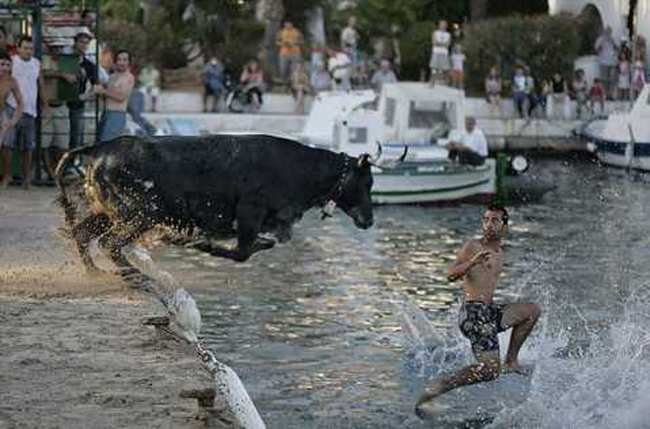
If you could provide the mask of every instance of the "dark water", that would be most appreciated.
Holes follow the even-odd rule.
[[[429,376],[452,371],[469,359],[468,348],[455,326],[459,288],[445,280],[445,270],[463,241],[479,233],[480,205],[458,205],[446,207],[377,207],[375,228],[359,231],[343,213],[322,222],[315,211],[296,225],[294,238],[286,244],[254,256],[248,263],[239,264],[177,249],[159,249],[153,258],[194,294],[203,317],[203,338],[220,359],[237,371],[269,428],[350,428],[455,427],[421,422],[411,413],[414,397]],[[523,362],[537,362],[530,397],[513,413],[512,406],[496,415],[495,427],[644,427],[643,404],[650,400],[648,311],[644,304],[649,295],[646,280],[650,271],[650,212],[646,209],[650,196],[650,179],[641,174],[602,168],[589,161],[536,160],[532,173],[554,181],[559,187],[541,203],[511,208],[512,225],[505,246],[507,262],[496,299],[540,302],[544,315],[522,355]],[[429,356],[401,331],[401,307],[409,296],[441,332],[450,333],[455,342],[438,347],[463,351],[452,359]]]

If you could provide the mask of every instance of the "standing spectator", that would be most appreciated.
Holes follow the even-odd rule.
[[[22,185],[24,189],[29,189],[31,182],[31,170],[32,155],[36,147],[36,128],[37,104],[40,92],[41,98],[42,115],[47,116],[49,112],[48,102],[45,97],[44,82],[40,61],[33,57],[34,48],[32,38],[28,36],[21,36],[18,45],[18,55],[12,56],[12,74],[19,86],[23,104],[21,117],[16,126],[16,135],[15,143],[22,151],[21,163]],[[8,105],[17,110],[19,102],[11,95],[7,100]]]
[[[358,38],[359,36],[356,27],[356,16],[351,16],[348,20],[348,24],[341,33],[340,39],[341,45],[341,49],[347,53],[349,57],[353,67],[357,65],[358,61]]]
[[[309,70],[312,74],[317,68],[319,63],[325,63],[326,59],[324,50],[323,50],[322,46],[314,42],[311,47],[310,68]]]
[[[515,71],[515,75],[513,76],[512,83],[513,101],[520,118],[524,118],[526,116],[527,112],[528,97],[526,93],[526,76],[524,75],[524,71],[522,67],[517,67]]]
[[[294,27],[292,23],[288,21],[284,23],[283,29],[278,34],[276,38],[276,43],[280,49],[280,56],[279,60],[280,70],[280,76],[283,82],[288,82],[289,74],[292,69],[292,65],[297,61],[302,59],[301,54],[301,49],[304,40],[300,31]]]
[[[332,79],[330,74],[327,70],[324,61],[316,64],[316,69],[312,72],[310,80],[310,85],[314,92],[317,93],[321,91],[328,91],[332,89]]]
[[[549,79],[544,79],[541,86],[538,97],[538,104],[539,110],[542,114],[546,115],[547,108],[549,103],[548,102],[549,98],[552,93],[552,81]]]
[[[646,55],[646,39],[641,34],[636,34],[634,40],[635,47],[634,52],[634,58],[631,60],[635,63],[640,60],[645,65]]]
[[[611,27],[607,26],[603,33],[598,38],[595,43],[595,50],[597,54],[600,67],[600,77],[602,80],[606,96],[613,98],[614,86],[616,82],[616,71],[618,63],[618,47],[612,36],[612,31]]]
[[[125,50],[118,50],[114,57],[115,71],[111,74],[107,86],[96,85],[93,90],[95,94],[103,96],[106,100],[106,106],[99,124],[99,141],[103,143],[119,137],[124,134],[126,123],[126,114],[128,103],[134,84],[134,78],[130,71],[131,59],[130,53]]]
[[[432,33],[432,54],[430,62],[431,76],[431,80],[432,84],[441,74],[446,81],[447,79],[447,74],[450,68],[449,49],[451,42],[451,36],[447,29],[447,22],[443,20],[439,22],[438,29]]]
[[[386,59],[382,59],[380,64],[380,68],[375,71],[371,79],[371,83],[374,90],[379,93],[381,90],[383,84],[397,82],[397,78],[391,67],[390,60]]]
[[[304,67],[303,61],[294,62],[294,68],[291,77],[291,88],[293,96],[296,102],[296,113],[304,114],[304,100],[306,95],[309,91],[309,86],[310,82],[309,77]]]
[[[600,109],[599,115],[603,115],[605,111],[605,91],[600,79],[595,77],[592,87],[590,88],[589,95],[590,109],[593,116],[595,113],[595,105],[599,103]]]
[[[6,188],[12,179],[11,162],[12,151],[15,143],[15,127],[21,118],[23,106],[22,97],[18,83],[12,75],[12,61],[10,56],[5,52],[0,50],[0,106],[3,106],[0,110],[0,147],[2,147],[2,161],[3,159],[2,171],[3,175],[0,184],[0,188]],[[17,103],[15,109],[8,105],[7,98],[12,94]]]
[[[224,88],[224,67],[221,63],[218,58],[213,56],[204,71],[204,96],[203,105],[204,103],[203,111],[206,112],[210,111],[214,112],[218,111],[219,101]],[[213,107],[209,108],[210,99]]]
[[[536,85],[534,77],[532,75],[530,67],[527,65],[523,66],[525,78],[525,91],[527,98],[528,105],[527,112],[528,117],[531,117],[534,111],[538,104],[538,97],[536,89]]]
[[[578,119],[582,119],[582,114],[583,108],[586,112],[587,108],[588,96],[588,86],[587,82],[585,78],[585,74],[583,69],[576,70],[572,84],[572,88],[574,96],[576,103],[576,113]]]
[[[646,84],[645,72],[643,62],[639,60],[635,64],[632,74],[631,88],[632,94],[633,99],[637,99],[636,98]]]
[[[629,58],[625,52],[621,52],[619,56],[618,73],[618,82],[617,89],[618,94],[617,98],[620,100],[629,100],[630,92],[630,81],[631,69],[630,62]]]
[[[501,103],[501,99],[502,83],[496,66],[493,66],[485,80],[485,86],[486,98],[488,103],[490,107],[490,113],[492,113],[496,107],[498,109],[500,117],[503,117],[503,111]]]
[[[52,180],[54,177],[54,171],[60,157],[63,153],[69,149],[69,112],[64,100],[61,99],[57,90],[59,82],[65,79],[65,74],[58,70],[58,62],[62,46],[58,45],[48,45],[48,62],[43,64],[44,85],[49,103],[49,115],[43,117],[41,146],[45,163],[45,168],[48,175]]]
[[[560,73],[555,72],[551,81],[551,99],[547,106],[547,116],[550,118],[560,118],[565,117],[568,90],[567,83]]]
[[[140,87],[144,93],[146,98],[145,105],[150,104],[152,112],[156,112],[156,106],[160,91],[160,73],[151,60],[149,61],[145,67],[141,71],[138,76]]]
[[[351,63],[347,54],[343,51],[336,51],[330,48],[329,53],[328,68],[334,80],[334,89],[348,91],[351,89],[350,78],[350,71]]]
[[[98,70],[95,64],[86,57],[86,52],[92,37],[88,33],[80,32],[74,36],[74,54],[78,56],[78,68],[75,76],[69,73],[61,74],[69,84],[76,84],[77,92],[75,99],[68,101],[67,106],[69,110],[70,120],[70,149],[83,145],[84,141],[85,127],[84,115],[85,111],[85,101],[90,95],[88,88],[88,81],[94,86],[98,83],[97,76]]]
[[[262,69],[259,67],[259,63],[255,60],[251,60],[244,68],[240,77],[240,82],[244,87],[243,91],[246,93],[250,101],[256,109],[260,108],[263,102],[263,92],[265,88],[264,78]]]
[[[466,57],[462,50],[462,46],[460,43],[456,43],[453,47],[453,52],[451,56],[452,70],[452,86],[459,89],[463,89],[464,85],[464,64]]]

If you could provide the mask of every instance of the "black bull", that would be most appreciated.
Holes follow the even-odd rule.
[[[202,137],[122,137],[102,145],[81,147],[65,154],[57,168],[56,180],[61,194],[59,200],[64,208],[68,234],[73,238],[86,269],[90,271],[97,270],[87,250],[91,241],[98,238],[100,247],[120,269],[123,276],[136,280],[147,279],[122,255],[122,248],[156,226],[162,225],[172,227],[180,231],[199,229],[206,239],[193,245],[201,251],[238,261],[245,261],[256,251],[272,248],[276,241],[261,237],[259,233],[272,233],[280,242],[290,238],[292,225],[310,208],[334,203],[352,218],[357,227],[365,229],[373,225],[371,198],[372,178],[367,154],[354,158],[325,150],[311,148],[290,140],[264,135],[214,135]],[[68,197],[61,177],[67,166],[77,155],[86,155],[88,160],[85,189],[90,215],[77,224],[75,206]],[[219,245],[213,240],[233,236],[238,238],[236,248],[227,248]]]

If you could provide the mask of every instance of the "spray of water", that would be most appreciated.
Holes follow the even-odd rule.
[[[650,322],[650,311],[643,301],[629,301],[621,318],[605,330],[588,330],[589,347],[558,355],[558,343],[567,343],[569,332],[563,332],[555,338],[543,337],[532,345],[532,352],[536,354],[537,366],[529,398],[519,406],[509,410],[503,410],[490,427],[494,428],[515,427],[558,428],[638,428],[649,427],[646,410],[650,397],[650,331],[647,327]]]

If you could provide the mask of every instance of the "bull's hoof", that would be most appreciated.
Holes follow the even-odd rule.
[[[84,264],[85,270],[87,275],[93,277],[101,276],[107,274],[107,272],[97,267],[96,265],[92,264]]]
[[[127,282],[133,289],[149,290],[151,289],[154,281],[152,278],[144,274],[135,268],[122,268],[117,271],[117,274]]]
[[[72,240],[73,238],[73,236],[70,230],[66,228],[61,227],[56,229],[57,235],[59,235],[59,237],[68,240]]]
[[[265,250],[270,249],[274,247],[276,243],[274,240],[262,237],[258,237],[256,241],[255,242],[255,246],[256,250]]]

